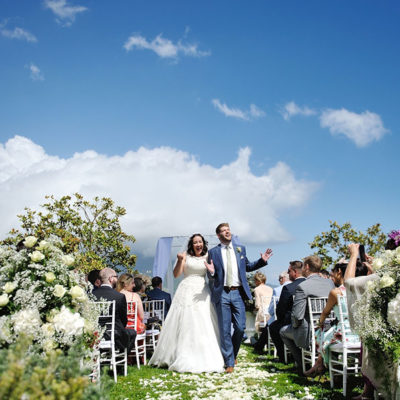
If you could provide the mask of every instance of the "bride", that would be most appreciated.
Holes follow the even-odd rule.
[[[157,347],[149,362],[151,366],[166,367],[170,370],[195,373],[208,372],[224,372],[224,363],[219,344],[218,322],[215,310],[210,298],[210,290],[205,280],[206,270],[205,262],[207,258],[207,243],[201,234],[195,233],[189,240],[186,252],[178,253],[174,273],[175,278],[184,273],[184,278],[178,287],[162,329]]]

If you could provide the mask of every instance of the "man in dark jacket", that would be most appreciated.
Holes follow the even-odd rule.
[[[171,295],[168,293],[162,290],[162,278],[158,276],[156,276],[152,278],[152,285],[153,289],[148,292],[147,291],[147,295],[150,300],[165,300],[165,314],[164,316],[165,318],[169,310],[171,303]]]
[[[110,268],[105,268],[100,271],[99,275],[101,282],[101,286],[93,292],[94,296],[99,300],[103,299],[107,301],[111,301],[115,300],[115,344],[117,349],[123,351],[126,347],[129,353],[134,346],[136,335],[136,331],[132,329],[126,329],[127,319],[127,305],[125,296],[114,289],[118,279],[116,272]]]

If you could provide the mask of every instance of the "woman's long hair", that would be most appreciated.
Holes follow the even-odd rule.
[[[118,279],[116,286],[116,289],[119,293],[122,289],[126,288],[127,285],[130,284],[133,279],[134,279],[132,275],[128,273],[123,273]]]

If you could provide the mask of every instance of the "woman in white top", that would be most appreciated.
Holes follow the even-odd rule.
[[[254,280],[256,287],[254,290],[255,302],[255,308],[257,311],[255,326],[256,331],[259,332],[259,328],[260,322],[264,322],[264,315],[268,310],[273,293],[273,289],[265,284],[266,280],[266,276],[261,272],[257,272],[254,276]]]

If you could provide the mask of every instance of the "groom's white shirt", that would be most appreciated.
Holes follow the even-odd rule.
[[[227,258],[226,254],[227,252],[226,248],[228,247],[231,256],[232,274],[232,286],[242,286],[238,271],[238,268],[236,255],[231,241],[228,245],[221,244],[221,251],[224,269],[224,286],[227,286],[227,281],[226,283],[227,277]]]

